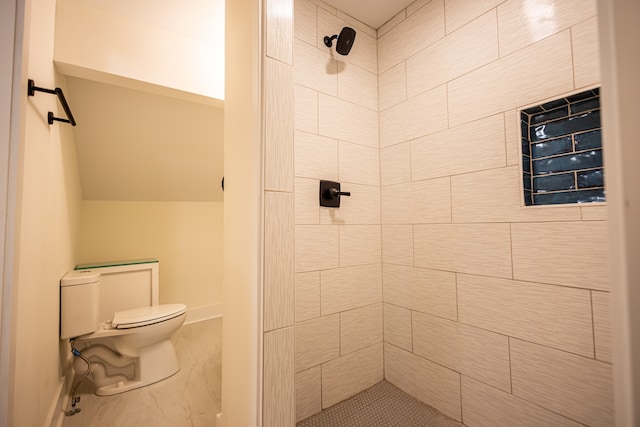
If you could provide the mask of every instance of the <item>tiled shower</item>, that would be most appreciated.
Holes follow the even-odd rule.
[[[376,31],[318,0],[268,0],[266,4],[265,111],[265,155],[264,388],[263,413],[265,426],[289,426],[384,379],[465,425],[611,425],[613,414],[606,209],[605,203],[524,206],[520,110],[600,86],[596,1],[572,0],[417,0]],[[321,40],[348,25],[357,29],[356,40],[349,56],[333,55]],[[319,180],[341,181],[343,191],[351,192],[339,209],[318,207]]]

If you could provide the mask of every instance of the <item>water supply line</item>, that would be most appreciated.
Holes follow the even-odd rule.
[[[65,412],[65,416],[72,416],[81,411],[81,408],[76,408],[76,404],[80,401],[80,397],[76,394],[78,386],[85,380],[91,371],[91,363],[80,351],[75,348],[73,338],[70,341],[72,347],[71,352],[74,357],[79,357],[87,364],[87,368],[79,381],[72,387],[71,396],[71,409]]]

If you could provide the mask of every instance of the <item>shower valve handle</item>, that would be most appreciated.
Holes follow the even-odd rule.
[[[349,192],[343,192],[333,187],[326,190],[331,199],[341,196],[351,196],[351,193]]]
[[[319,203],[321,207],[339,208],[340,206],[341,196],[349,196],[352,194],[349,192],[342,192],[340,183],[338,182],[323,180],[321,180],[319,187]]]

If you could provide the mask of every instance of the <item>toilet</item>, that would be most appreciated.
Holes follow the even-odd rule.
[[[74,359],[73,365],[77,375],[82,376],[87,372],[87,359],[91,367],[88,377],[95,385],[97,395],[108,396],[139,388],[165,379],[178,372],[180,367],[174,346],[170,338],[183,324],[186,316],[186,306],[182,304],[158,304],[158,260],[141,260],[80,266],[66,274],[61,280],[61,338],[71,340],[72,347],[79,353]]]

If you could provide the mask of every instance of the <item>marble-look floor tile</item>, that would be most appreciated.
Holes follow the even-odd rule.
[[[181,367],[180,371],[171,377],[152,385],[113,396],[103,397],[94,395],[94,385],[86,379],[77,390],[81,398],[77,406],[82,411],[65,419],[62,427],[163,427],[214,426],[216,415],[221,410],[221,362],[222,340],[222,317],[183,326],[172,338],[177,352]]]

